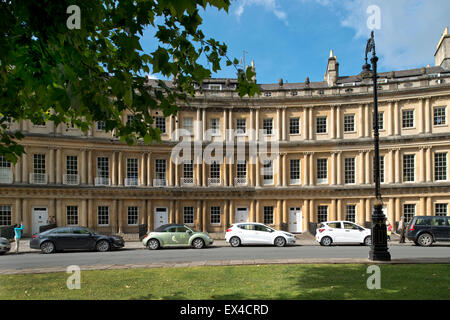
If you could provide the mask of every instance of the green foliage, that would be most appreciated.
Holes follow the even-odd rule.
[[[151,109],[160,109],[166,117],[177,113],[178,106],[194,94],[194,87],[220,69],[220,61],[225,57],[228,66],[238,66],[237,58],[232,62],[226,55],[228,46],[213,39],[206,39],[200,28],[202,21],[198,11],[208,6],[227,11],[231,0],[64,0],[52,1],[6,0],[0,2],[0,153],[5,155],[14,162],[24,149],[17,143],[23,135],[8,132],[7,125],[9,121],[29,120],[34,124],[52,120],[57,125],[61,123],[71,123],[85,132],[99,121],[104,121],[106,131],[116,130],[118,136],[128,144],[135,144],[140,137],[147,143],[158,141],[160,132],[152,126]],[[156,41],[160,44],[155,51],[146,55],[139,43],[145,28],[150,26],[157,28]],[[237,89],[241,97],[258,93],[258,87],[251,80],[252,75],[250,68],[240,80]],[[78,5],[81,10],[81,28],[70,30],[66,23],[71,14],[65,13],[70,5]],[[145,75],[150,73],[159,73],[168,78],[177,80],[170,83],[159,80],[149,80]],[[125,111],[134,115],[134,121],[128,125],[122,118]],[[197,62],[203,54],[211,66],[211,71]]]

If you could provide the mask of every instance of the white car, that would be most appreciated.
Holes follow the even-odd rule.
[[[317,228],[316,233],[316,240],[323,246],[329,246],[335,243],[358,243],[363,244],[369,246],[371,245],[371,230],[360,226],[352,222],[346,221],[330,221],[321,223]]]
[[[274,245],[280,247],[287,245],[291,245],[295,244],[296,240],[295,236],[290,233],[273,229],[263,224],[257,223],[246,222],[234,224],[226,230],[226,242],[230,244],[233,247],[250,244],[251,245]]]

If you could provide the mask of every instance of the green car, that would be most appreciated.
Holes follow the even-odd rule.
[[[167,224],[159,227],[145,236],[142,241],[143,245],[149,249],[155,250],[161,247],[193,247],[197,249],[200,249],[213,244],[213,239],[205,232],[198,232],[182,224]]]

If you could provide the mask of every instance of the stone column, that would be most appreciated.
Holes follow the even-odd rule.
[[[86,149],[81,149],[81,162],[80,166],[81,170],[81,184],[84,185],[87,183],[87,179],[86,172],[87,171],[86,164]]]
[[[123,233],[124,214],[124,209],[123,200],[117,200],[118,202],[118,233],[121,234]]]
[[[201,135],[202,129],[201,113],[200,108],[197,108],[196,115],[196,119],[194,135],[194,140],[197,141],[201,141],[202,139]]]
[[[207,180],[206,165],[204,157],[202,160],[202,186],[205,187],[207,186]]]
[[[63,226],[65,225],[64,216],[63,212],[62,203],[61,199],[56,199],[56,223],[58,227]],[[24,198],[24,209],[25,207],[25,202],[26,200]]]
[[[117,233],[118,229],[118,200],[111,200],[112,211],[111,218],[111,223],[110,221],[111,229],[111,233],[113,234]]]
[[[313,132],[313,126],[314,128],[313,121],[313,112],[312,108],[310,108],[308,109],[309,113],[309,117],[308,115],[309,121],[308,119],[309,125],[309,139],[312,140],[313,140],[315,136]]]
[[[288,172],[287,165],[287,156],[285,152],[283,155],[282,153],[282,186],[285,187],[288,185],[288,181],[287,172]]]
[[[337,220],[344,220],[342,209],[342,201],[343,200],[339,199],[337,201]]]
[[[334,221],[337,220],[337,199],[332,199],[332,201],[330,211],[330,215],[329,219],[330,221]]]
[[[235,222],[234,218],[235,220],[234,207],[235,207],[234,204],[234,200],[230,199],[229,204],[229,224],[230,226]]]
[[[207,130],[207,123],[206,110],[207,109],[203,108],[202,113],[202,123],[200,139],[202,142],[204,139],[205,133]],[[220,127],[220,122],[219,125]]]
[[[394,125],[393,108],[393,101],[390,101],[389,103],[388,112],[388,116],[386,117],[388,129],[388,135],[391,136],[394,134]]]
[[[388,211],[388,217],[389,221],[398,221],[400,220],[395,220],[395,202],[394,198],[389,198]]]
[[[49,182],[50,184],[54,184],[55,182],[55,171],[54,154],[54,149],[50,147],[49,150],[49,169],[48,167],[49,175]]]
[[[259,118],[260,113],[259,108],[257,108],[255,114],[255,140],[258,141],[259,141],[259,134],[260,120],[260,116]]]
[[[257,156],[256,159],[256,187],[260,187],[261,185],[261,178],[260,174],[261,176],[260,161],[259,156]]]
[[[430,104],[430,98],[426,98],[425,101],[425,133],[431,133],[431,128],[432,120]]]
[[[170,200],[169,205],[169,223],[175,223],[175,211],[174,213],[175,207],[174,209],[175,205],[175,200]]]
[[[180,184],[180,176],[179,174],[180,164],[179,164],[175,162],[174,161],[175,175],[175,185],[177,188]]]
[[[89,185],[93,185],[94,177],[93,163],[93,159],[92,150],[89,149],[88,152],[88,167],[87,182]]]
[[[152,200],[148,199],[146,200],[147,212],[147,229],[149,232],[153,230],[154,228],[154,215],[152,205]]]
[[[81,217],[80,222],[81,226],[87,227],[88,225],[88,214],[87,201],[86,199],[82,199],[81,204]],[[51,201],[53,201],[52,199]]]
[[[427,146],[426,149],[426,171],[426,182],[432,182],[433,180],[432,167],[433,169],[432,154],[432,150],[431,146]]]
[[[21,160],[20,157],[14,166],[14,182],[16,183],[20,183],[22,181],[21,178]]]
[[[303,167],[302,165],[304,175],[303,184],[305,186],[309,185],[309,179],[310,181],[309,172],[309,164],[308,153],[304,152],[306,153],[303,153],[303,159],[302,164],[303,162]]]
[[[282,215],[282,202],[281,200],[277,200],[277,207],[275,219],[274,220],[276,221],[273,221],[276,229],[280,230],[281,229]]]
[[[418,109],[418,116],[416,120],[415,118],[417,125],[419,135],[420,134],[424,133],[424,125],[425,113],[424,115],[425,107],[425,101],[423,98],[420,102]]]
[[[179,200],[175,200],[175,215],[175,223],[180,224],[184,223],[184,222],[180,214],[180,205]]]
[[[124,184],[123,165],[123,152],[119,152],[118,155],[118,169],[117,167],[118,175],[118,186],[123,186]],[[143,165],[139,164],[140,169],[139,171],[138,169],[140,177],[142,174],[142,166]],[[125,176],[126,178],[126,174],[125,172]],[[126,160],[125,161],[126,163]]]
[[[249,130],[249,134],[248,139],[249,141],[253,141],[255,140],[254,127],[254,112],[253,108],[250,108],[250,113]]]
[[[310,139],[309,135],[308,112],[308,108],[303,108],[303,124],[304,138],[305,140],[309,140]]]
[[[394,182],[394,168],[395,164],[394,157],[394,151],[393,149],[389,149],[389,153],[388,160],[390,162],[387,162],[388,166],[386,167],[387,169],[388,174],[387,177],[387,182],[390,184]]]
[[[419,149],[420,150],[419,157],[419,183],[423,183],[425,180],[426,174],[426,170],[425,151],[425,146],[420,146]]]
[[[303,227],[302,225],[303,232],[308,232],[309,230],[310,215],[309,212],[310,207],[309,200],[303,200],[302,213],[303,217],[302,221]]]
[[[282,183],[282,175],[283,173],[281,163],[281,157],[280,153],[278,153],[277,158],[277,168],[278,166],[276,181],[277,179],[276,186],[279,187],[280,187]]]
[[[336,117],[335,106],[331,106],[331,111],[330,128],[330,135],[331,139],[335,139],[336,137]]]
[[[358,138],[361,138],[366,136],[365,127],[366,126],[368,125],[368,122],[365,126],[365,106],[364,104],[360,104],[359,107],[359,116],[356,118],[355,116],[355,120],[357,119],[359,120],[358,133]]]
[[[280,117],[281,119],[280,112],[280,108],[277,108],[276,111],[276,118],[275,139],[278,141],[280,141],[282,137],[280,125]],[[275,127],[275,122],[274,125]]]
[[[56,148],[56,182],[57,184],[61,184],[62,182],[62,176],[63,168],[62,159],[62,155],[61,148]],[[52,170],[53,170],[53,168],[49,169]]]
[[[366,199],[365,210],[366,210],[365,221],[369,221],[368,222],[372,220],[371,218],[372,214],[372,206],[371,199],[366,198],[368,199]]]
[[[331,155],[331,183],[332,185],[336,185],[336,152],[332,152]]]
[[[28,183],[28,163],[28,158],[26,153],[23,153],[22,156],[22,182],[24,183]]]
[[[255,220],[251,222],[263,222],[260,219],[260,203],[258,199],[257,198],[255,205],[255,211],[254,218]]]
[[[224,109],[223,112],[223,140],[226,141],[228,137],[227,136],[227,126],[228,128],[227,119],[227,109]]]
[[[426,200],[426,216],[433,216],[434,214],[432,206],[432,199],[431,197],[427,197]]]
[[[31,212],[28,206],[28,199],[24,198],[22,201],[22,213],[21,218],[19,222],[19,224],[21,220],[24,224],[24,228],[26,228],[28,225],[28,231],[29,229],[31,234]]]
[[[289,221],[287,204],[287,200],[283,199],[285,200],[282,200],[282,223],[288,226]]]
[[[169,118],[169,129],[168,131],[169,139],[173,141],[174,139],[173,128],[173,124],[174,118],[173,120],[173,115],[170,115]]]
[[[395,183],[400,183],[401,176],[400,167],[401,169],[400,162],[400,150],[399,148],[395,148],[394,150],[395,154]]]
[[[309,185],[311,186],[315,184],[314,164],[314,153],[311,152],[309,155]]]
[[[94,201],[93,199],[88,199],[88,220],[87,225],[88,223],[88,228],[94,228],[94,226],[96,226]]]
[[[341,139],[342,137],[342,131],[341,120],[342,122],[341,115],[341,106],[337,106],[336,115],[336,137],[337,139]]]
[[[317,216],[315,210],[315,202],[312,198],[310,201],[310,205],[309,212],[310,222],[318,222]]]
[[[116,156],[116,152],[112,152],[111,157],[111,185],[113,185],[113,186],[117,185],[117,179],[116,181],[117,176],[116,175],[117,169]]]
[[[427,198],[425,197],[420,197],[419,200],[419,210],[418,210],[420,215],[426,215],[426,202]]]
[[[148,200],[142,200],[140,201],[139,216],[139,224],[145,224],[147,220],[148,212],[148,210],[146,202]]]
[[[152,186],[153,182],[153,178],[152,174],[153,170],[152,163],[152,154],[153,153],[149,152],[147,154],[147,167],[146,165],[147,173],[147,186]]]
[[[366,151],[362,150],[360,151],[359,152],[359,170],[357,170],[359,172],[358,176],[359,178],[359,182],[356,183],[360,184],[366,184],[365,177],[365,169],[366,171],[365,164],[365,160],[364,158],[365,152]],[[356,171],[357,168],[355,168],[355,172]]]
[[[287,124],[286,113],[286,107],[283,107],[282,110],[282,124],[281,122],[282,141],[286,141],[287,131],[286,133],[287,129],[286,122]]]
[[[365,117],[364,121],[365,125],[364,124],[365,130],[365,134],[363,134],[367,137],[371,137],[371,132],[373,129],[373,122],[370,121],[370,113],[371,106],[370,104],[366,104],[364,107]]]
[[[400,101],[395,101],[394,104],[394,133],[396,136],[400,135],[400,124],[401,126],[400,119],[399,102]]]
[[[371,161],[372,157],[371,156],[371,152],[370,150],[366,150],[365,155],[365,183],[368,184],[372,183],[372,179],[373,180],[371,173],[372,175],[371,165],[372,167]],[[386,160],[385,162],[384,171],[386,175]]]
[[[207,226],[208,222],[207,219],[206,205],[206,201],[203,201],[202,212],[202,219],[203,223],[202,224],[202,230],[203,232],[207,232]]]
[[[229,131],[228,139],[226,140],[232,141],[233,139],[233,116],[232,109],[229,109],[229,117],[228,119],[229,123],[228,127]]]
[[[366,222],[366,214],[365,201],[362,197],[362,199],[360,199],[359,209],[357,213],[357,221],[356,219],[357,224],[365,226],[364,225],[365,220]]]
[[[22,221],[22,200],[21,198],[17,198],[15,202],[15,210],[13,215],[13,219],[11,219],[11,222],[15,224],[21,223],[19,222]]]
[[[338,185],[342,185],[343,184],[342,175],[342,152],[338,151],[340,152],[337,152],[337,183]]]

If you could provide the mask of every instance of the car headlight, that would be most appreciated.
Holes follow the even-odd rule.
[[[296,237],[292,234],[286,233],[284,233],[287,237],[294,238]]]

